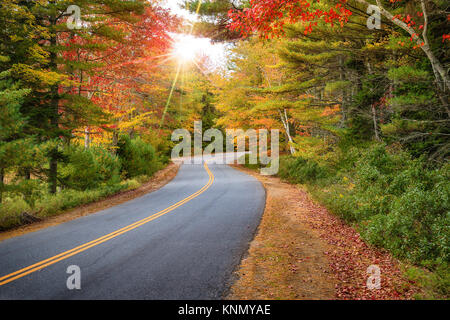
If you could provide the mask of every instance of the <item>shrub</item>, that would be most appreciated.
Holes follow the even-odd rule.
[[[280,161],[280,168],[279,175],[284,178],[294,183],[302,184],[324,178],[327,176],[327,169],[321,166],[313,160],[307,160],[301,157],[282,157]]]
[[[124,135],[120,137],[118,145],[118,154],[122,162],[122,172],[127,178],[131,178],[143,175],[150,176],[159,169],[160,165],[157,160],[154,148],[139,138],[131,139],[128,136]]]
[[[168,164],[170,160],[171,155],[171,151],[174,146],[173,142],[160,135],[156,132],[153,131],[143,137],[144,138],[145,138],[144,142],[148,143],[151,145],[155,147],[156,156],[161,164]]]
[[[410,155],[402,151],[388,152],[385,145],[376,144],[366,149],[355,150],[349,147],[349,155],[343,154],[342,159],[343,163],[335,173],[315,163],[301,158],[283,157],[280,163],[280,176],[294,183],[305,183],[313,194],[332,211],[348,222],[355,224],[366,241],[377,246],[386,248],[398,257],[431,269],[441,268],[447,265],[450,258],[450,187],[448,183],[450,176],[450,165],[433,169],[427,168],[426,163],[423,159],[412,159]],[[350,159],[354,159],[353,165],[350,165]]]
[[[152,146],[138,138],[132,140],[127,137],[122,137],[119,147],[119,155],[115,155],[103,148],[93,147],[87,150],[80,146],[69,146],[62,151],[61,162],[58,179],[62,188],[57,194],[49,194],[47,184],[35,179],[24,179],[18,178],[15,184],[9,185],[8,191],[3,193],[4,199],[0,207],[0,230],[7,229],[18,226],[24,223],[23,216],[25,212],[40,218],[51,216],[65,210],[96,201],[120,191],[136,189],[154,173],[160,166]],[[121,168],[124,176],[134,177],[121,182]]]
[[[98,147],[93,147],[86,150],[79,146],[72,146],[65,149],[63,154],[66,160],[63,164],[60,171],[61,176],[60,180],[64,186],[72,189],[79,190],[93,189],[104,183],[107,184],[112,184],[117,183],[120,179],[120,173],[121,163],[119,157],[110,153],[108,150]]]

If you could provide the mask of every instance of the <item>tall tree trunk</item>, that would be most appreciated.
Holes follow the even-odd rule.
[[[347,89],[343,88],[345,89],[342,89],[342,96],[341,111],[342,117],[340,125],[344,127],[347,120]],[[345,81],[346,80],[345,76],[344,67],[344,61],[342,56],[340,57],[339,58],[339,66],[340,72],[339,76],[341,81]]]
[[[373,103],[372,105],[372,115],[374,127],[375,138],[377,141],[381,141],[379,134],[377,119],[376,109]]]
[[[50,122],[52,131],[50,135],[53,139],[58,137],[59,119],[59,113],[58,109],[59,101],[59,86],[60,85],[56,84],[51,87],[50,95],[51,93],[50,108]],[[54,195],[57,191],[58,157],[58,147],[56,146],[49,154],[50,158],[49,163],[49,192]],[[57,55],[55,51],[51,49],[50,55],[50,59],[49,66],[52,71],[57,72]],[[50,47],[55,48],[57,44],[57,35],[55,34],[50,37]],[[56,25],[56,20],[51,20],[52,25]]]
[[[84,136],[84,143],[85,149],[89,149],[90,147],[91,139],[90,134],[90,130],[89,126],[87,126],[85,127]],[[81,70],[80,75],[80,80],[79,91],[79,95],[82,96],[82,89],[83,77],[83,73]],[[86,97],[90,100],[92,97],[94,93],[92,92],[87,92]],[[91,79],[89,75],[88,77],[88,82],[89,86],[91,83]]]
[[[119,136],[118,132],[115,129],[113,132],[112,141],[113,151],[116,155],[117,153],[117,152]]]
[[[57,155],[58,151],[57,147],[50,152],[49,171],[49,192],[54,195],[57,191],[57,180],[58,162]]]
[[[24,178],[27,180],[31,180],[31,169],[29,168],[25,168],[24,173]]]
[[[287,114],[287,110],[285,108],[284,110],[284,114],[280,109],[280,114],[281,120],[285,129],[286,135],[288,139],[289,143],[290,152],[292,155],[296,153],[296,150],[293,145],[294,142],[290,132],[290,127]]]
[[[89,127],[85,127],[84,136],[85,134],[84,141],[84,146],[86,150],[90,148],[90,131]]]
[[[4,168],[0,168],[0,204],[2,203],[4,187],[5,183],[4,185]]]

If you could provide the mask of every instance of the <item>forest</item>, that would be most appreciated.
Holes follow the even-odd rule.
[[[422,279],[440,295],[447,296],[450,285],[450,166],[448,162],[450,148],[449,103],[450,81],[450,14],[448,0],[205,0],[185,1],[183,7],[199,17],[193,26],[163,7],[163,1],[153,0],[2,0],[0,9],[0,231],[23,225],[31,217],[42,219],[125,190],[135,189],[170,162],[171,134],[177,128],[193,129],[194,120],[203,120],[203,130],[210,128],[279,129],[281,133],[280,177],[290,183],[304,185],[314,198],[358,231],[368,244],[388,250],[393,256],[414,266],[407,271],[417,282]],[[174,33],[190,33],[226,47],[228,59],[220,66],[212,67],[208,55],[197,55],[194,62],[179,61],[173,52]],[[81,8],[81,20],[74,20],[67,8],[73,4]],[[369,5],[377,6],[379,12],[368,10]]]

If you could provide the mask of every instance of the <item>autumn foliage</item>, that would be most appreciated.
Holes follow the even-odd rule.
[[[310,1],[300,0],[250,0],[250,8],[245,8],[241,11],[230,10],[229,15],[233,21],[229,27],[234,30],[238,30],[245,37],[256,32],[260,33],[266,37],[279,35],[283,34],[285,24],[300,21],[306,22],[305,34],[310,33],[320,20],[331,25],[338,24],[342,26],[347,21],[352,12],[344,7],[347,0],[341,0],[334,6],[332,6],[326,10],[316,9],[312,9]]]

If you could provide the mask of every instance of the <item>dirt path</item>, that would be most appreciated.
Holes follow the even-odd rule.
[[[386,252],[371,248],[366,245],[355,230],[330,213],[323,207],[314,203],[307,192],[296,186],[286,183],[275,177],[264,177],[249,169],[237,167],[260,180],[266,189],[267,193],[266,209],[258,232],[250,247],[249,253],[236,273],[238,279],[232,287],[228,299],[384,299],[411,299],[418,290],[409,282],[403,278],[399,263]],[[372,265],[377,265],[381,271],[381,290],[371,290],[367,289],[367,268]]]
[[[73,220],[123,203],[139,197],[159,189],[171,181],[177,174],[180,164],[171,163],[165,168],[159,171],[147,182],[142,185],[138,188],[133,190],[124,191],[93,203],[88,204],[72,209],[60,214],[41,221],[19,227],[11,230],[5,231],[0,233],[0,241],[53,226]]]

